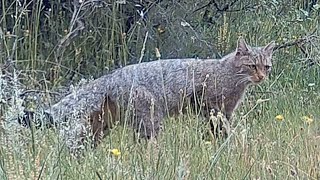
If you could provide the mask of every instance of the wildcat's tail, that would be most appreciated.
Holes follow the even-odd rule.
[[[33,112],[35,111],[24,110],[24,114],[23,116],[18,118],[18,123],[26,127],[32,128],[31,127],[33,126],[37,128],[45,127],[47,128],[56,127],[56,125],[51,114],[47,112],[43,112],[43,116],[39,113]]]

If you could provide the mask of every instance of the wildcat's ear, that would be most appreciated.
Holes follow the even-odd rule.
[[[271,56],[273,52],[273,50],[275,46],[275,42],[273,41],[271,42],[263,48],[263,50],[266,56]]]
[[[244,39],[243,39],[241,36],[238,40],[237,44],[236,55],[241,55],[245,54],[250,50],[250,46],[248,46]]]

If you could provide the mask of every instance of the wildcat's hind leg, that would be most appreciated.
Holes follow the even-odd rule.
[[[90,115],[90,123],[93,136],[94,140],[94,145],[97,146],[101,141],[104,137],[104,136],[108,134],[109,130],[114,126],[114,124],[117,120],[117,104],[108,97],[106,97],[105,102],[102,104],[101,111],[99,111],[95,112]]]
[[[82,154],[84,149],[87,147],[92,147],[93,144],[95,148],[99,144],[103,137],[107,134],[109,129],[112,128],[114,123],[117,119],[117,108],[116,103],[112,101],[107,97],[104,102],[101,106],[101,110],[92,112],[86,116],[85,115],[81,116],[76,116],[68,118],[68,121],[63,124],[59,128],[60,137],[62,137],[66,145],[73,156],[78,157]]]

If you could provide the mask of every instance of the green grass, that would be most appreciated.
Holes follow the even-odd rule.
[[[320,179],[320,105],[319,29],[315,38],[305,44],[300,44],[305,53],[297,46],[290,47],[279,50],[275,53],[273,70],[270,79],[259,86],[250,88],[243,103],[235,114],[233,124],[234,132],[230,138],[207,141],[202,138],[207,129],[192,115],[165,120],[164,129],[156,141],[137,143],[132,139],[133,131],[119,126],[113,129],[97,149],[86,151],[84,157],[77,159],[72,157],[54,130],[32,130],[8,123],[4,129],[0,125],[0,179],[161,179]],[[234,12],[220,13],[212,6],[198,10],[209,2],[205,1],[165,1],[152,7],[148,14],[148,18],[145,23],[135,15],[131,28],[127,29],[126,15],[132,7],[115,3],[110,6],[102,8],[94,8],[90,6],[79,14],[84,20],[85,28],[65,49],[62,57],[58,58],[57,47],[62,39],[71,31],[70,22],[72,14],[62,8],[59,1],[50,1],[56,4],[46,17],[41,10],[40,4],[41,0],[34,0],[32,15],[27,4],[20,5],[15,1],[2,0],[1,5],[0,30],[0,60],[1,66],[11,59],[16,71],[7,71],[19,74],[19,79],[27,88],[53,91],[65,84],[76,82],[83,77],[97,77],[116,67],[136,62],[140,57],[142,47],[146,46],[143,61],[156,59],[154,49],[159,48],[162,58],[181,57],[216,57],[232,50],[239,35],[245,36],[249,44],[262,45],[275,39],[277,44],[289,42],[309,34],[319,25],[319,5],[306,15],[308,3],[304,0],[298,1],[238,1],[231,7]],[[6,114],[6,122],[14,121],[22,106],[18,94],[22,93],[21,87],[16,87],[11,84],[5,89],[0,81],[0,101],[12,96],[11,100],[0,104],[0,116]],[[113,156],[108,150],[116,148],[122,152],[120,157]],[[311,116],[313,123],[306,123],[302,116]],[[304,62],[310,58],[316,65],[309,67]],[[165,29],[163,33],[154,27],[157,23]],[[276,115],[284,115],[284,121],[275,120]],[[150,34],[144,45],[146,30]],[[244,8],[255,3],[260,6]],[[186,21],[191,26],[182,26]],[[226,5],[221,2],[218,7]]]
[[[320,179],[320,133],[319,120],[320,110],[318,104],[320,97],[316,89],[306,92],[300,83],[301,79],[296,79],[294,83],[299,84],[301,89],[294,87],[285,87],[283,81],[273,83],[273,94],[254,94],[259,88],[252,88],[243,104],[236,112],[233,125],[236,129],[230,138],[208,142],[202,139],[205,128],[192,116],[186,116],[175,119],[166,119],[164,129],[157,140],[147,143],[143,142],[139,144],[134,142],[132,136],[132,130],[116,127],[97,149],[85,151],[85,156],[78,159],[72,158],[54,131],[48,130],[43,131],[35,130],[32,138],[30,130],[22,129],[19,135],[14,135],[15,138],[5,140],[5,136],[1,135],[0,160],[0,173],[1,179],[93,179],[149,179],[283,179],[290,179]],[[114,148],[121,150],[121,156],[115,157],[108,151]],[[312,115],[314,121],[309,124],[301,118]],[[276,79],[271,79],[260,88],[267,88]],[[274,117],[279,114],[283,115],[285,120],[277,121]],[[260,98],[270,100],[263,102],[255,102]],[[285,71],[284,76],[291,71]],[[302,99],[306,96],[310,99]]]

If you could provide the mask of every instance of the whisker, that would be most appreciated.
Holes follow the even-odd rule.
[[[246,78],[242,78],[237,81],[236,86],[237,86],[242,83],[248,82],[251,80],[247,79],[250,77],[244,77]]]
[[[238,76],[248,76],[248,74],[235,74]]]

